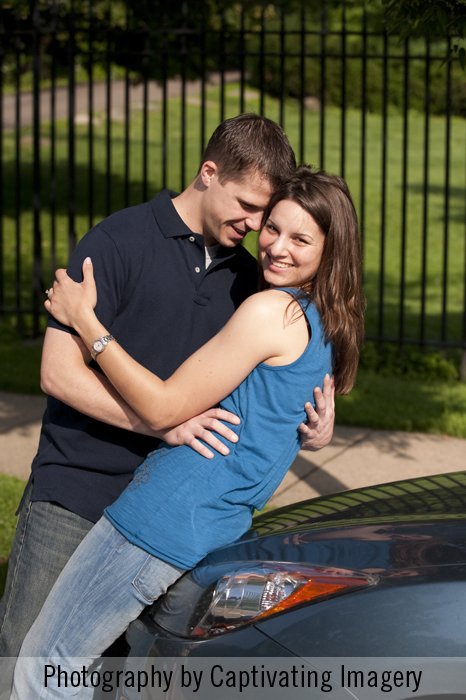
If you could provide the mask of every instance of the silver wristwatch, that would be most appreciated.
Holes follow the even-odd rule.
[[[116,339],[111,335],[107,335],[102,337],[95,340],[92,345],[90,350],[92,359],[95,361],[98,355],[103,352],[106,346],[110,341]]]

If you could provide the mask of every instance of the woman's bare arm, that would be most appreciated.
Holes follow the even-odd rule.
[[[284,293],[267,291],[253,296],[246,300],[220,332],[186,361],[169,379],[164,382],[130,357],[117,342],[110,342],[98,358],[99,364],[110,381],[125,400],[154,431],[178,424],[216,404],[238,386],[257,364],[267,360],[275,364],[285,364],[296,358],[297,345],[302,345],[299,355],[307,341],[303,332],[304,322],[287,324],[283,321],[290,297]],[[95,339],[108,334],[107,330],[98,320],[93,311],[96,301],[96,295],[91,262],[84,261],[84,282],[79,284],[72,281],[63,269],[58,271],[53,294],[45,306],[58,320],[75,328],[89,349]]]

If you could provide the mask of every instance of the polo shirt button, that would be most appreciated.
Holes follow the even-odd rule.
[[[190,242],[194,242],[195,241],[195,237],[194,236],[190,236],[189,239]]]
[[[196,267],[195,270],[196,273],[199,273],[201,271],[200,268],[201,267]]]

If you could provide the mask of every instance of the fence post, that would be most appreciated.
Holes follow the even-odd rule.
[[[38,337],[40,330],[39,320],[42,309],[43,291],[44,287],[42,269],[42,237],[40,225],[41,207],[41,199],[40,188],[41,184],[40,171],[40,16],[37,0],[34,4],[32,16],[33,24],[33,219],[34,223],[33,244],[33,336]]]
[[[75,88],[75,27],[74,4],[73,0],[71,0],[68,23],[69,29],[68,56],[68,166],[68,245],[70,257],[75,248],[77,240],[75,225],[76,208],[75,193]]]

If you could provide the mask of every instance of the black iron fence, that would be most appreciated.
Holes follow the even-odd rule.
[[[12,9],[0,9],[0,310],[4,324],[15,324],[22,333],[40,334],[44,323],[42,301],[56,267],[63,266],[80,237],[95,223],[117,209],[149,199],[165,186],[181,191],[195,174],[204,145],[219,121],[244,111],[256,111],[276,120],[284,127],[299,159],[346,177],[358,208],[363,239],[368,339],[466,350],[466,197],[466,80],[456,62],[444,64],[446,42],[431,45],[421,40],[401,42],[385,33],[381,12],[344,4],[333,10],[302,0],[283,8],[265,3],[228,5],[214,11],[204,2],[153,3],[133,3],[131,8],[115,0],[35,2],[31,15]],[[251,233],[247,244],[252,251],[256,241]]]

